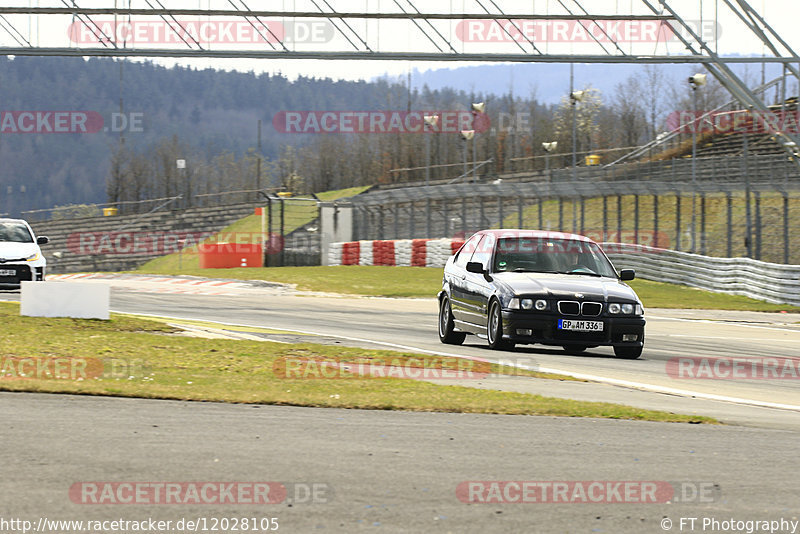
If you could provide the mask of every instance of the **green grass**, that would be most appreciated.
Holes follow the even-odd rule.
[[[4,324],[3,344],[0,350],[0,390],[63,393],[149,398],[321,407],[564,416],[679,422],[716,423],[710,418],[639,409],[615,404],[565,400],[534,395],[454,386],[444,386],[411,379],[354,377],[345,373],[338,379],[285,377],[286,361],[318,361],[376,362],[380,364],[405,365],[437,364],[444,367],[469,365],[472,371],[498,372],[498,366],[487,367],[482,363],[413,354],[305,344],[289,345],[258,342],[190,338],[177,335],[175,329],[156,321],[113,315],[111,321],[20,317],[18,304],[0,302],[0,319]],[[86,368],[98,372],[57,379],[37,375],[18,378],[19,358],[33,362],[58,360],[63,366],[90,364]]]
[[[148,272],[179,272],[188,275],[190,270],[199,269],[199,257],[197,247],[193,246],[185,249],[181,255],[177,254],[166,255],[149,261],[141,268]],[[252,243],[254,235],[262,232],[262,216],[252,214],[230,225],[207,240],[213,242]],[[294,201],[290,199],[285,203],[284,220],[284,232],[288,234],[313,221],[317,216],[317,205],[312,202]],[[320,193],[316,195],[320,200],[329,201],[356,195],[366,191],[371,186],[363,186]],[[273,223],[276,228],[279,223],[278,210],[273,213]],[[309,199],[312,197],[293,197],[297,199]]]
[[[301,290],[370,296],[422,298],[433,298],[441,288],[442,272],[441,268],[361,266],[330,266],[326,267],[301,267],[202,269],[183,270],[179,273],[204,277],[270,281],[297,285]],[[778,304],[771,304],[741,296],[710,292],[684,286],[645,280],[635,280],[630,283],[647,308],[705,309],[775,312],[779,311],[800,312],[800,307]],[[139,272],[155,274],[180,274],[169,269],[152,269],[142,268]]]

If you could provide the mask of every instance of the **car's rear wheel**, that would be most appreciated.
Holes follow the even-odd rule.
[[[441,299],[439,311],[439,337],[441,342],[447,344],[453,344],[458,345],[462,344],[466,337],[466,334],[462,332],[454,332],[454,323],[451,311],[450,303],[448,297],[445,296]]]
[[[512,350],[516,344],[503,339],[502,311],[499,302],[495,300],[490,306],[490,310],[487,323],[487,339],[490,348],[497,350]]]
[[[564,351],[570,354],[578,354],[583,352],[589,347],[585,345],[564,345],[563,347]]]
[[[642,346],[635,347],[627,346],[614,346],[614,352],[616,357],[622,359],[638,359],[641,355],[643,350]]]

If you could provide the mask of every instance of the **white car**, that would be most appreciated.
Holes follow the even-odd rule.
[[[19,288],[22,281],[43,281],[45,278],[46,260],[42,254],[40,246],[48,243],[49,239],[43,236],[37,238],[27,222],[20,219],[0,219],[0,288]]]

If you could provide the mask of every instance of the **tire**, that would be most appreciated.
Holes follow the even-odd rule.
[[[490,305],[490,310],[487,319],[487,339],[490,348],[494,350],[514,350],[515,344],[503,339],[502,311],[499,302],[495,300]]]
[[[438,327],[440,341],[445,344],[449,344],[458,345],[462,344],[466,337],[466,333],[454,331],[454,322],[448,297],[444,296],[441,300],[439,310],[439,329]]]
[[[588,346],[584,345],[564,345],[562,348],[566,353],[571,354],[578,354],[582,353],[587,350]]]
[[[624,347],[620,347],[614,346],[614,352],[616,357],[622,359],[638,359],[641,355],[643,350],[643,346],[636,347],[632,347],[628,346]]]

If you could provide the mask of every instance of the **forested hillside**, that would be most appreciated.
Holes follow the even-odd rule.
[[[282,145],[300,143],[298,136],[280,135],[271,128],[271,120],[276,111],[298,109],[382,109],[394,105],[405,107],[406,89],[400,85],[304,78],[291,82],[281,75],[195,70],[178,67],[169,69],[146,62],[123,62],[106,59],[2,57],[0,61],[0,110],[5,115],[28,111],[84,111],[100,113],[108,130],[91,133],[14,133],[11,118],[0,131],[0,212],[17,213],[21,210],[73,203],[104,202],[112,154],[120,142],[120,134],[112,131],[112,114],[119,113],[121,104],[125,118],[141,122],[141,127],[127,128],[123,135],[127,149],[141,151],[175,135],[192,153],[181,155],[191,164],[193,158],[215,156],[229,151],[236,157],[257,146],[257,121],[262,119],[262,152],[267,158],[278,154]]]
[[[408,87],[406,80],[340,81],[303,77],[290,81],[286,76],[159,66],[152,63],[100,59],[19,57],[14,59],[0,58],[0,213],[18,214],[24,210],[60,205],[142,200],[182,194],[186,198],[199,194],[280,185],[296,191],[310,192],[361,185],[424,179],[427,162],[434,165],[430,178],[451,178],[462,173],[464,159],[493,160],[482,170],[497,173],[544,167],[542,142],[558,141],[561,157],[550,158],[549,165],[570,165],[572,110],[565,92],[559,103],[542,104],[534,90],[524,94],[490,94],[446,88]],[[688,86],[675,86],[660,67],[646,66],[605,92],[583,84],[587,96],[577,108],[577,149],[584,152],[637,145],[653,138],[664,126],[663,117],[671,110],[692,109]],[[353,117],[347,111],[395,111],[386,124],[408,112],[416,115],[416,131],[404,124],[399,128],[374,128],[372,114],[366,127],[346,129]],[[698,94],[700,110],[727,99],[713,81]],[[423,114],[435,113],[440,121],[429,134],[419,135]],[[336,111],[334,134],[321,123],[324,114],[307,114],[312,111]],[[482,123],[446,122],[450,112]],[[292,129],[287,112],[305,112]],[[470,104],[485,103],[485,113],[470,114]],[[463,141],[460,130],[477,130],[473,141]],[[262,122],[260,151],[258,150],[258,121]],[[185,169],[177,169],[177,159],[186,160]]]

